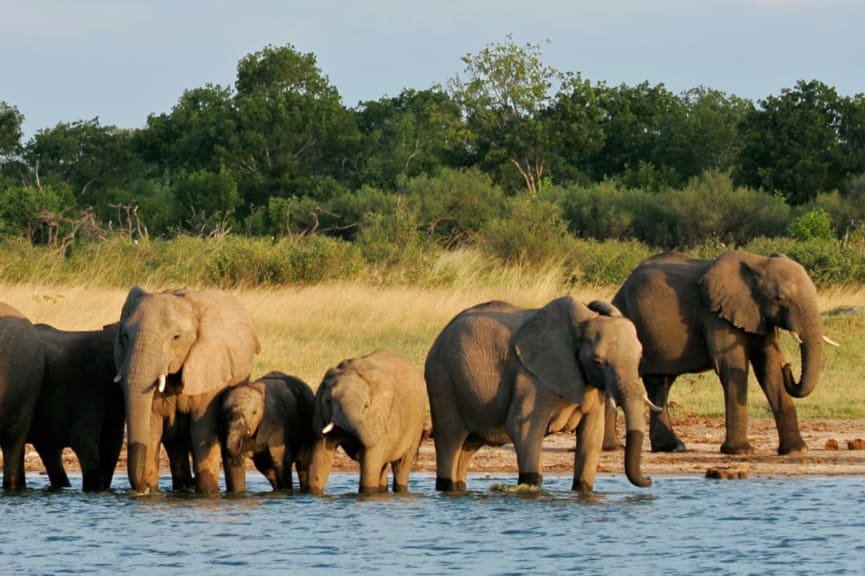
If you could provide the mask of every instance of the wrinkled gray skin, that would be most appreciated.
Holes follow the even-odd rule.
[[[62,452],[65,447],[71,447],[79,461],[83,477],[82,488],[86,491],[100,491],[109,489],[123,442],[125,414],[122,390],[113,380],[116,373],[113,354],[113,343],[117,333],[118,323],[105,326],[102,330],[82,331],[63,331],[44,324],[34,326],[43,349],[45,362],[43,383],[28,438],[40,456],[46,468],[52,488],[58,488],[71,486],[62,462]]]
[[[387,492],[387,465],[391,465],[393,476],[392,488],[394,492],[407,490],[410,471],[416,457],[422,437],[426,410],[426,401],[423,374],[415,364],[382,348],[366,356],[347,360],[328,370],[316,393],[313,416],[314,445],[310,469],[310,491],[315,494],[322,494],[327,482],[336,448],[341,446],[350,457],[361,464],[359,490],[362,493]]]
[[[44,365],[44,353],[33,325],[16,309],[4,303],[0,303],[0,447],[3,453],[3,489],[8,490],[20,490],[25,488],[24,454],[27,437],[42,384]]]
[[[160,441],[164,443],[172,463],[172,478],[188,475],[188,455],[191,450],[196,491],[206,494],[217,494],[220,467],[219,424],[219,395],[224,388],[248,381],[253,360],[259,349],[251,316],[232,295],[218,290],[149,292],[135,286],[130,290],[122,310],[118,335],[115,345],[115,360],[126,403],[129,483],[134,491],[144,493],[158,490],[159,454]],[[160,379],[165,381],[164,391],[159,390]]]
[[[430,404],[437,464],[436,490],[465,491],[469,463],[476,450],[485,445],[497,446],[512,442],[516,448],[520,484],[541,485],[542,438],[551,433],[576,430],[577,443],[572,490],[592,491],[602,445],[606,394],[610,394],[624,409],[628,429],[625,462],[626,475],[635,486],[648,487],[652,480],[640,473],[641,446],[645,431],[644,395],[638,372],[641,349],[633,324],[607,303],[594,302],[587,306],[569,297],[561,297],[538,309],[524,309],[499,301],[484,303],[461,312],[447,325],[435,341],[426,359],[425,374]]]
[[[222,395],[220,429],[226,478],[233,476],[233,492],[245,492],[245,458],[252,458],[257,469],[267,478],[274,490],[280,489],[293,490],[292,465],[296,470],[301,491],[308,488],[308,472],[312,440],[312,413],[314,396],[310,387],[302,380],[278,371],[274,371],[251,383],[227,388]]]
[[[664,410],[651,415],[650,434],[652,451],[682,451],[686,445],[674,434],[667,403],[670,387],[678,375],[713,370],[719,375],[725,396],[726,438],[720,450],[731,455],[752,452],[748,437],[747,381],[750,363],[773,412],[779,436],[778,454],[796,454],[808,451],[799,431],[793,398],[804,398],[817,387],[822,363],[823,333],[815,286],[802,266],[780,253],[769,257],[742,252],[728,252],[714,260],[695,259],[681,253],[663,253],[644,261],[627,278],[612,301],[634,323],[643,346],[641,373],[650,400]],[[801,380],[797,383],[779,345],[779,328],[797,333],[801,341]],[[604,444],[613,444],[615,431],[610,429]]]

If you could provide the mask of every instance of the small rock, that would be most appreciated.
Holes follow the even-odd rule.
[[[856,438],[858,439],[849,440],[847,443],[849,450],[865,450],[865,440],[860,438]]]
[[[825,442],[824,447],[825,450],[835,451],[840,449],[840,445],[837,439],[830,439]]]
[[[744,470],[717,468],[708,468],[705,477],[711,479],[723,479],[727,480],[732,479],[748,479],[748,472]]]

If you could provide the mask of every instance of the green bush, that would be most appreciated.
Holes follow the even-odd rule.
[[[655,253],[652,249],[636,241],[620,241],[610,240],[601,242],[596,240],[588,239],[575,241],[573,248],[566,261],[567,284],[573,286],[582,284],[600,286],[620,285],[639,263]]]
[[[516,197],[508,202],[507,217],[491,220],[482,230],[481,243],[490,254],[508,263],[527,264],[545,264],[555,261],[563,261],[570,252],[573,245],[573,237],[568,234],[566,225],[558,205],[549,201],[536,197]]]
[[[794,219],[790,224],[788,228],[788,236],[796,240],[806,241],[818,238],[829,239],[834,237],[830,217],[827,211],[821,208],[815,208]]]
[[[852,285],[865,283],[865,259],[860,249],[845,245],[836,239],[814,238],[802,242],[791,238],[758,238],[743,247],[744,250],[766,255],[776,252],[784,253],[804,266],[819,287]]]

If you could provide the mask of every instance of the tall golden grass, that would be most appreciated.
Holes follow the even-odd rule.
[[[564,287],[556,270],[547,274],[515,269],[500,274],[494,281],[472,276],[473,265],[466,268],[462,279],[451,278],[450,287],[385,286],[360,280],[289,288],[244,289],[234,292],[253,315],[262,348],[254,367],[254,377],[276,369],[296,375],[316,388],[327,368],[346,358],[362,355],[383,346],[422,365],[427,352],[437,334],[455,314],[468,307],[487,300],[500,299],[526,306],[539,306],[566,292],[585,302],[598,298],[610,300],[615,291],[614,287]],[[865,332],[865,289],[831,289],[819,294],[827,335],[842,344],[840,348],[826,347],[822,383],[812,395],[796,403],[802,418],[865,418],[865,362],[862,355]],[[118,319],[127,289],[79,286],[0,285],[0,299],[14,306],[34,322],[44,322],[66,330],[93,329]],[[671,391],[675,410],[714,417],[723,415],[723,394],[717,379],[713,374],[681,376]],[[750,405],[754,416],[770,417],[765,399],[754,381],[750,391]],[[798,371],[799,360],[795,342],[788,336],[783,337],[786,354]]]

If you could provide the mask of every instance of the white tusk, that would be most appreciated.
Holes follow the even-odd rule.
[[[790,334],[792,335],[799,345],[803,344],[803,342],[801,338],[797,332],[793,331],[791,331]]]
[[[836,347],[840,347],[840,344],[833,340],[827,336],[823,336],[824,341],[828,344]]]
[[[322,430],[320,434],[325,435],[327,434],[333,430],[335,426],[334,426],[333,422],[331,422],[325,426]]]
[[[162,373],[159,377],[158,386],[158,391],[163,393],[166,385],[166,375]]]
[[[115,383],[120,383],[122,380],[122,376],[120,372],[118,372],[114,378],[113,381]]]
[[[646,395],[645,393],[643,398],[645,402],[650,408],[652,411],[657,412],[661,412],[664,410],[663,409],[654,404],[649,398],[647,394]]]

